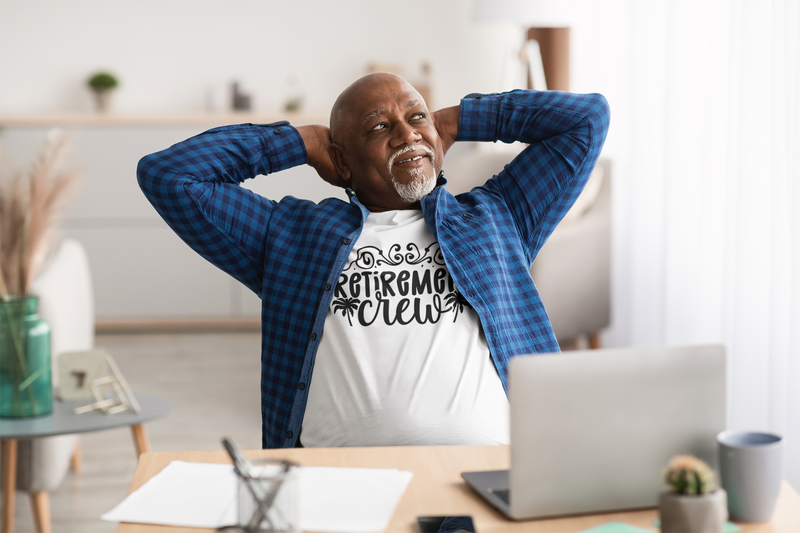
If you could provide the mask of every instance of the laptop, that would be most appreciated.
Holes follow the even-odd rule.
[[[509,365],[509,392],[511,420],[511,470],[461,473],[466,482],[489,502],[510,518],[517,520],[655,507],[662,487],[662,473],[671,457],[680,454],[693,454],[717,469],[716,435],[725,429],[725,353],[722,345],[593,350],[514,357]]]

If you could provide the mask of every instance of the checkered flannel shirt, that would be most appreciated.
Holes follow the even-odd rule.
[[[262,366],[261,379],[262,445],[266,448],[294,446],[301,429],[314,360],[336,283],[368,213],[349,189],[349,202],[333,198],[317,203],[288,196],[280,201],[269,200],[238,185],[245,180],[307,163],[306,149],[297,130],[286,122],[265,125],[245,124],[215,128],[142,159],[137,170],[140,188],[166,222],[195,251],[254,291],[262,300]],[[421,202],[424,217],[438,243],[455,284],[479,315],[494,363],[505,388],[509,358],[518,355],[559,351],[559,347],[529,269],[541,247],[583,189],[599,157],[609,127],[609,108],[603,95],[556,92],[514,91],[502,94],[470,95],[461,100],[458,141],[520,141],[530,145],[501,171],[482,186],[454,197],[443,186],[447,181],[440,174],[435,190]]]

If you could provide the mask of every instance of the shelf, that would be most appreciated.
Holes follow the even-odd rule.
[[[269,123],[288,119],[293,125],[308,124],[328,124],[329,119],[328,115],[307,113],[197,113],[175,114],[129,114],[115,113],[101,114],[79,113],[54,113],[50,114],[0,114],[0,126],[5,127],[39,127],[62,126],[106,127],[153,126],[192,126],[196,125],[211,126],[245,123]]]

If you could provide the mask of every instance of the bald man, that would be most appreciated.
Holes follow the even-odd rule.
[[[138,171],[140,187],[159,213],[189,246],[253,290],[262,299],[262,444],[265,448],[299,446],[319,446],[352,446],[508,443],[507,365],[512,356],[558,351],[558,344],[528,270],[542,245],[579,195],[597,162],[609,126],[609,109],[603,96],[529,91],[467,96],[456,106],[430,112],[415,88],[397,76],[381,73],[362,77],[342,92],[331,110],[330,129],[319,125],[292,127],[288,122],[216,128],[140,160]],[[529,144],[505,169],[468,193],[454,196],[447,192],[442,165],[446,153],[455,141],[523,142]],[[272,201],[238,186],[246,179],[260,178],[300,164],[310,164],[326,182],[345,188],[349,201],[332,198],[316,203],[291,197]]]

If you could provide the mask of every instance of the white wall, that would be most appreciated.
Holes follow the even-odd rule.
[[[256,111],[278,111],[289,90],[288,79],[293,75],[306,93],[309,112],[327,111],[338,93],[363,72],[370,61],[401,64],[410,77],[416,76],[423,61],[431,62],[437,101],[451,104],[467,92],[492,90],[502,67],[496,60],[511,37],[507,24],[473,22],[471,1],[411,0],[401,6],[386,1],[162,0],[115,1],[95,0],[0,0],[0,70],[4,78],[0,90],[0,112],[90,110],[90,101],[82,82],[96,69],[110,69],[123,81],[115,98],[115,109],[126,112],[203,110],[208,89],[238,78],[253,95]]]
[[[500,90],[502,64],[510,47],[521,41],[522,22],[477,20],[474,0],[408,0],[400,4],[386,0],[112,0],[0,0],[0,117],[5,114],[91,111],[91,97],[84,85],[87,75],[98,69],[109,69],[119,76],[122,84],[114,96],[114,111],[126,113],[175,113],[204,111],[211,87],[223,93],[232,79],[238,79],[253,96],[255,111],[278,112],[289,90],[288,79],[295,76],[306,94],[306,111],[325,116],[339,91],[365,72],[368,62],[400,63],[412,82],[424,60],[432,65],[433,107],[456,104],[463,94]],[[630,33],[627,20],[631,0],[558,0],[558,13],[549,12],[531,25],[567,25],[571,27],[571,91],[604,93],[611,104],[613,119],[604,154],[614,164],[614,201],[619,205],[627,200],[626,152],[630,137],[628,125]],[[86,202],[100,193],[96,191],[75,201],[70,217],[80,218],[104,208],[87,209]],[[628,338],[624,311],[614,311],[624,329],[612,328],[608,341],[624,344]],[[614,237],[615,257],[624,255],[626,240]],[[123,180],[117,194],[136,194],[135,187]],[[626,284],[615,283],[617,300],[625,301]],[[616,220],[615,235],[624,236],[625,220]],[[18,147],[14,162],[24,163],[24,147]],[[457,148],[448,158],[457,157]]]
[[[118,75],[122,83],[114,97],[114,110],[121,112],[188,112],[205,110],[210,88],[227,92],[230,81],[237,78],[253,96],[255,111],[278,112],[290,90],[289,78],[295,78],[306,96],[306,112],[326,114],[339,92],[364,72],[368,62],[400,64],[410,81],[417,77],[423,60],[432,64],[433,107],[455,104],[465,93],[494,91],[499,89],[503,59],[508,47],[520,41],[521,26],[514,22],[478,21],[473,0],[408,0],[400,4],[386,0],[114,0],[0,0],[0,114],[39,112],[91,111],[91,97],[83,84],[90,73],[105,68]],[[571,2],[567,15],[538,21],[572,26],[572,91],[604,93],[613,102],[626,83],[617,71],[626,64],[626,0],[596,2],[582,0]],[[613,130],[608,145],[615,143]]]

